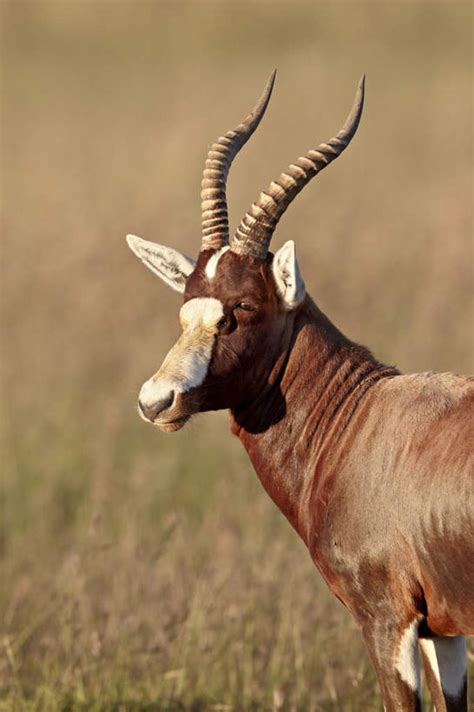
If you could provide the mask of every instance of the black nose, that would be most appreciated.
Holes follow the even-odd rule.
[[[169,408],[172,404],[174,400],[174,391],[170,391],[165,397],[152,404],[142,402],[139,398],[138,401],[138,406],[145,418],[153,422],[161,412]]]

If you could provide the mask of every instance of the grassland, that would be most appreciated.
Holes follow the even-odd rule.
[[[2,257],[2,446],[0,700],[0,710],[212,710],[367,711],[379,709],[375,680],[359,635],[348,614],[326,589],[299,540],[262,490],[238,442],[228,434],[225,413],[202,415],[173,437],[159,434],[139,421],[133,408],[138,387],[152,373],[176,335],[179,300],[132,258],[123,239],[127,231],[195,253],[200,242],[199,181],[209,141],[241,119],[258,95],[272,67],[279,67],[276,91],[266,121],[234,166],[229,183],[231,218],[234,225],[261,188],[302,151],[333,134],[345,117],[360,73],[368,74],[367,106],[360,132],[347,154],[306,190],[282,221],[274,242],[295,238],[308,289],[341,329],[402,369],[472,371],[472,29],[469,2],[330,2],[320,3],[220,2],[9,2],[3,1]]]

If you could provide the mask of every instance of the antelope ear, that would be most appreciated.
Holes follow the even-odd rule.
[[[293,240],[289,240],[275,253],[272,265],[273,273],[278,291],[287,309],[290,310],[295,309],[304,300],[305,294],[305,286],[296,257],[295,250],[295,245]]]
[[[134,235],[127,235],[127,242],[130,248],[149,269],[157,275],[169,286],[176,291],[183,293],[185,288],[185,283],[187,278],[195,268],[195,261],[174,249],[144,240]]]

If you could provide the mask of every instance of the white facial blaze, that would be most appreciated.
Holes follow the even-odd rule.
[[[223,305],[219,300],[212,298],[194,298],[185,303],[180,311],[180,321],[184,331],[174,346],[167,355],[159,371],[143,385],[139,397],[140,401],[143,405],[151,407],[168,397],[171,392],[177,394],[186,392],[202,384],[206,377],[210,361],[218,323],[224,314]]]
[[[218,263],[223,254],[231,248],[229,246],[225,246],[219,250],[212,255],[209,259],[206,265],[205,269],[205,273],[209,280],[214,279],[216,272]]]
[[[180,322],[184,328],[197,328],[202,327],[214,329],[217,324],[224,314],[223,306],[220,300],[213,298],[194,298],[185,303],[180,310]]]
[[[418,651],[418,628],[419,622],[416,618],[405,630],[400,641],[395,664],[398,671],[401,677],[408,686],[414,691],[420,692],[420,669]]]

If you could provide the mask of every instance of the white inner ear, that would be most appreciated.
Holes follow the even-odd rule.
[[[127,235],[127,242],[130,248],[149,269],[157,275],[169,286],[176,291],[183,293],[185,288],[185,283],[187,278],[195,268],[195,261],[179,252],[178,250],[147,241],[133,235]]]
[[[295,308],[304,300],[305,294],[305,286],[296,257],[294,242],[291,240],[287,242],[275,253],[272,265],[273,273],[278,291],[287,309],[291,310]]]

